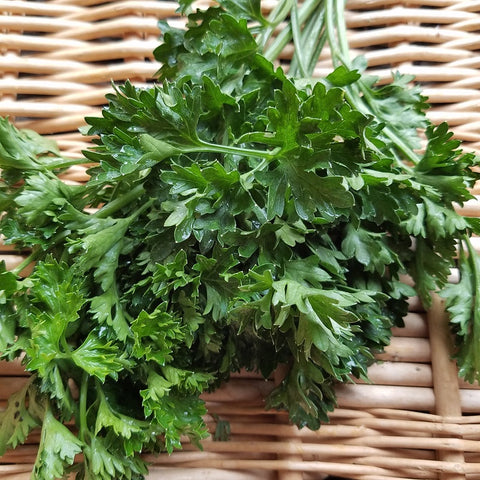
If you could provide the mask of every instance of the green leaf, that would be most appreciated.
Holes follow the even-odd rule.
[[[25,184],[15,201],[19,207],[18,212],[25,220],[29,224],[40,226],[53,222],[57,222],[65,205],[70,202],[77,203],[83,208],[83,203],[78,201],[75,197],[78,190],[74,187],[67,185],[56,177],[39,172],[25,180]]]
[[[229,0],[219,0],[219,4],[227,11],[236,18],[240,18],[248,20],[255,20],[261,23],[267,22],[261,13],[261,4],[260,0],[241,0],[237,1]]]
[[[346,235],[342,242],[342,252],[348,257],[353,257],[360,263],[365,266],[367,271],[373,272],[375,271],[382,275],[384,274],[387,266],[396,263],[401,263],[396,253],[391,249],[387,243],[388,239],[383,233],[370,232],[362,228],[356,228],[350,225],[346,229]]]
[[[307,285],[319,288],[331,280],[331,276],[320,266],[317,256],[313,255],[302,259],[297,259],[289,261],[285,266],[285,278],[287,278],[299,282],[303,282]]]
[[[152,164],[144,162],[146,159],[151,160],[158,162],[162,161],[170,157],[178,155],[181,153],[181,150],[177,148],[172,146],[166,142],[155,138],[150,135],[146,134],[139,135],[139,141],[140,145],[146,153],[140,160],[141,163],[145,163],[145,166],[149,166]]]
[[[65,378],[61,368],[60,367],[63,359],[61,357],[57,357],[56,361],[54,360],[42,365],[38,370],[38,375],[41,379],[41,384],[40,389],[41,393],[56,401],[59,407],[59,413],[61,413],[61,420],[70,420],[77,409],[72,393],[68,378]]]
[[[84,289],[84,279],[76,274],[65,262],[58,262],[51,256],[47,256],[45,260],[37,263],[34,273],[30,278],[32,283],[31,292],[33,295],[33,303],[44,311],[54,315],[60,314],[63,319],[65,324],[78,320],[79,312],[86,300],[83,295]]]
[[[84,480],[105,480],[135,478],[135,476],[142,476],[148,474],[148,468],[145,462],[140,458],[136,458],[129,456],[125,456],[125,454],[108,440],[98,436],[91,435],[89,445],[85,446],[83,450],[86,465],[84,476]]]
[[[274,232],[277,239],[282,241],[286,244],[291,247],[295,247],[296,244],[300,244],[305,242],[305,236],[306,230],[304,226],[299,222],[292,226],[285,222],[279,218],[276,218],[274,223],[282,226]]]
[[[410,271],[415,283],[415,288],[422,301],[427,309],[431,303],[431,293],[436,291],[447,283],[453,261],[454,250],[455,248],[454,244],[445,246],[451,250],[450,256],[446,255],[442,251],[442,245],[438,241],[436,245],[433,245],[431,240],[420,237],[416,239],[414,262]]]
[[[98,219],[92,218],[87,224],[87,226],[78,230],[79,238],[70,241],[69,252],[73,254],[81,252],[80,261],[77,263],[85,273],[92,268],[96,268],[100,270],[99,276],[104,278],[104,282],[102,285],[105,291],[109,286],[111,269],[116,267],[119,255],[123,246],[123,239],[128,228],[131,222],[131,218],[124,218],[114,219],[110,218],[104,219]],[[108,268],[105,268],[105,257],[108,258]]]
[[[43,421],[39,448],[33,471],[33,478],[40,480],[48,480],[60,478],[65,478],[74,461],[77,454],[81,453],[83,445],[81,441],[64,425],[57,420],[52,413],[51,408],[47,407]]]
[[[30,319],[31,323],[31,338],[28,346],[26,349],[26,369],[29,371],[38,371],[41,376],[45,376],[47,371],[55,361],[64,358],[65,355],[63,342],[64,334],[67,327],[64,316],[60,313],[52,315],[42,312],[38,312],[34,318],[33,314]]]
[[[332,72],[326,76],[326,80],[331,84],[338,87],[343,87],[354,83],[361,78],[361,74],[356,71],[352,71],[348,69],[343,65],[341,65]]]
[[[107,342],[103,341],[98,331],[92,331],[81,345],[70,354],[71,358],[76,365],[91,375],[97,377],[100,381],[104,382],[106,377],[110,376],[117,379],[117,373],[123,369],[128,365],[119,347],[111,342]]]
[[[218,55],[222,58],[233,56],[237,58],[248,57],[257,51],[258,47],[252,35],[248,29],[246,19],[227,14],[220,14],[219,19],[215,19],[209,22],[209,29],[206,33],[205,37],[206,47],[210,51]],[[245,1],[241,0],[241,2],[235,2],[240,9],[245,5]],[[223,0],[228,2],[230,0]]]
[[[105,334],[108,336],[108,339],[118,339],[124,342],[131,334],[127,319],[127,315],[124,311],[119,299],[119,293],[116,283],[111,285],[109,289],[99,295],[93,297],[90,301],[90,307],[89,312],[100,325],[108,325],[112,329],[104,329]],[[112,271],[112,280],[114,275]]]
[[[133,353],[137,358],[144,358],[147,362],[152,360],[160,365],[164,365],[173,359],[173,352],[177,345],[180,344],[185,335],[184,330],[179,320],[172,315],[164,310],[164,306],[162,305],[149,314],[142,310],[138,316],[131,324],[131,329],[134,335],[135,343]]]
[[[466,245],[460,244],[459,264],[460,280],[456,283],[450,283],[439,293],[446,301],[446,308],[450,316],[451,326],[455,336],[456,351],[455,356],[458,365],[460,377],[471,383],[480,380],[480,351],[478,339],[480,334],[480,323],[477,292],[480,284],[480,258],[468,239]]]
[[[173,383],[165,378],[164,376],[157,373],[152,369],[149,369],[147,382],[148,386],[148,389],[142,390],[140,393],[144,400],[151,400],[155,402],[161,402],[161,399],[166,395],[168,395],[172,387],[173,387]],[[145,414],[147,417],[151,415],[153,411],[148,407],[149,403],[147,402],[143,405],[145,405]]]
[[[404,155],[408,148],[412,152],[420,147],[420,139],[418,131],[426,128],[429,124],[424,112],[428,107],[425,96],[423,96],[419,85],[411,82],[415,79],[410,75],[406,75],[395,72],[390,83],[380,86],[376,86],[378,78],[363,76],[361,82],[363,91],[367,92],[366,96],[369,109],[374,116],[375,121],[387,126],[390,132],[380,132],[381,139],[385,142],[394,153],[398,148]],[[363,95],[356,93],[357,96]]]
[[[0,456],[4,455],[8,448],[16,448],[18,444],[23,444],[31,431],[40,425],[41,419],[38,415],[39,412],[35,411],[35,403],[36,389],[29,380],[23,388],[13,394],[9,397],[6,409],[0,412]]]
[[[0,118],[0,166],[2,169],[35,170],[40,169],[41,164],[40,155],[50,153],[58,154],[58,148],[55,143],[45,137],[40,135],[32,130],[24,129],[19,131],[7,118]]]
[[[203,417],[206,413],[204,402],[195,396],[186,397],[173,394],[168,394],[163,397],[159,403],[150,397],[144,397],[144,407],[147,411],[152,413],[156,428],[163,432],[165,437],[165,447],[168,453],[172,453],[174,449],[181,448],[181,435],[188,435],[193,442],[200,447],[199,441],[208,435]]]
[[[343,179],[335,176],[327,177],[320,177],[310,172],[301,172],[296,165],[289,164],[285,168],[285,178],[290,180],[289,181],[297,213],[302,219],[311,221],[315,213],[318,212],[320,216],[330,221],[344,213],[336,209],[351,208],[354,202],[352,194],[347,189]]]
[[[453,135],[445,122],[435,127],[430,125],[426,132],[428,141],[425,153],[415,167],[417,179],[427,185],[433,186],[443,198],[446,204],[451,201],[461,203],[472,198],[471,190],[478,176],[472,168],[478,160],[472,153],[463,154],[459,148],[460,141],[451,139]]]
[[[102,429],[111,430],[118,436],[128,439],[134,434],[142,431],[142,426],[138,420],[115,411],[108,403],[104,395],[102,393],[99,397],[100,400],[95,423],[95,428],[94,432],[97,436]]]

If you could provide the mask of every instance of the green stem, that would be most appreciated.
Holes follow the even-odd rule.
[[[45,251],[41,248],[36,248],[16,267],[10,271],[16,275],[19,275],[21,272],[23,270],[38,259],[45,255]],[[63,231],[51,238],[48,250],[50,250],[60,243],[64,239],[71,233],[67,231]]]
[[[106,218],[110,216],[117,211],[124,207],[128,205],[134,200],[141,196],[145,191],[143,184],[139,184],[130,191],[121,196],[118,197],[107,204],[99,210],[93,215],[97,218]]]
[[[326,16],[327,34],[331,52],[332,64],[336,67],[343,65],[351,70],[352,64],[349,54],[350,50],[347,38],[346,25],[344,15],[344,2],[335,0],[326,0],[326,8],[327,12]],[[382,115],[375,106],[375,99],[373,98],[370,90],[361,79],[356,84],[345,87],[345,91],[347,100],[350,104],[362,113],[382,119]],[[387,125],[383,128],[385,134],[406,159],[415,165],[420,161],[418,156],[400,137],[396,132]],[[400,167],[410,173],[414,172],[403,160],[394,154],[395,161]]]
[[[269,47],[265,49],[266,41],[262,38],[263,44],[260,45],[264,51],[264,56],[271,61],[276,61],[283,50],[290,42],[293,36],[291,24],[288,24],[285,29],[282,30]],[[315,10],[324,0],[305,0],[298,10],[298,22],[300,25],[307,21]]]
[[[341,60],[349,63],[345,64],[350,67],[350,48],[347,40],[346,25],[344,13],[346,2],[345,0],[342,1],[338,0],[334,2],[335,7],[335,11],[334,15],[337,22],[337,29],[338,35],[337,35],[339,50],[341,53]]]
[[[63,169],[78,165],[81,165],[82,163],[86,163],[85,160],[82,161],[78,159],[66,159],[62,157],[58,157],[60,158],[60,160],[54,161],[50,161],[44,165],[44,169],[45,168],[49,170],[59,169]]]
[[[284,0],[277,3],[276,7],[272,10],[267,20],[267,25],[269,26],[264,27],[257,37],[257,43],[262,51],[266,48],[266,44],[280,23],[285,19],[289,12],[295,0]]]
[[[298,65],[298,69],[301,77],[305,78],[308,76],[305,64],[305,60],[304,55],[301,54],[303,49],[302,50],[303,43],[301,40],[301,26],[298,9],[297,5],[295,4],[292,9],[291,14],[291,27],[294,47],[295,49],[295,57],[297,61]]]
[[[156,200],[155,198],[151,198],[147,201],[131,215],[128,218],[130,222],[137,218],[138,217],[145,211],[153,205]]]
[[[246,182],[250,181],[250,179],[254,177],[254,174],[258,171],[262,170],[266,167],[268,166],[269,162],[265,159],[262,160],[262,161],[257,164],[254,168],[245,173],[240,176],[241,182],[245,183]]]
[[[326,21],[326,29],[328,41],[330,47],[332,64],[334,68],[344,65],[348,67],[350,64],[349,57],[345,58],[339,44],[338,38],[342,36],[340,35],[338,21],[335,25],[335,6],[333,0],[326,0]]]
[[[320,55],[326,41],[324,17],[325,8],[322,1],[310,13],[309,17],[304,21],[300,20],[299,10],[296,6],[292,9],[291,18],[291,22],[294,50],[294,54],[290,63],[288,71],[291,77],[302,78],[306,79],[311,78]]]
[[[87,405],[88,387],[89,377],[88,373],[84,371],[82,375],[82,378],[80,386],[79,401],[79,436],[85,443],[86,439],[86,433],[88,432],[87,415]]]
[[[231,146],[229,145],[213,144],[205,141],[201,141],[199,148],[195,148],[188,151],[195,152],[213,152],[225,154],[229,154],[245,156],[259,158],[274,159],[275,157],[282,148],[278,147],[272,150],[257,150],[248,148]]]
[[[43,254],[42,250],[38,249],[40,250],[36,250],[29,255],[18,265],[13,270],[12,268],[11,272],[18,276],[20,273],[32,263],[36,261]]]
[[[325,8],[323,4],[318,6],[311,19],[305,26],[303,30],[303,36],[306,38],[303,46],[304,51],[309,52],[308,67],[307,65],[309,76],[313,75],[314,70],[327,39],[325,32]]]

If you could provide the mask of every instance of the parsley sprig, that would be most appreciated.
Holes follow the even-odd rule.
[[[476,308],[461,310],[467,291],[473,300],[478,284],[478,261],[467,240],[480,231],[479,221],[459,216],[453,207],[472,198],[470,189],[478,178],[476,156],[462,153],[445,125],[431,126],[425,115],[426,101],[417,87],[410,87],[411,78],[395,74],[391,85],[377,88],[375,80],[364,74],[362,60],[349,61],[341,4],[330,0],[282,1],[267,19],[262,16],[259,0],[219,1],[220,6],[190,13],[185,31],[161,21],[162,39],[154,54],[162,65],[155,85],[139,88],[128,82],[115,87],[100,118],[87,118],[87,133],[96,139],[82,159],[65,159],[54,144],[30,131],[16,129],[5,119],[0,120],[1,231],[7,242],[32,253],[15,271],[0,271],[0,351],[7,360],[23,355],[25,367],[32,374],[26,386],[12,397],[0,417],[0,454],[24,442],[31,429],[42,426],[41,441],[33,477],[39,479],[63,478],[73,472],[77,479],[138,479],[148,472],[141,452],[174,452],[185,435],[198,445],[206,435],[202,394],[218,387],[234,372],[245,368],[269,377],[282,364],[286,375],[267,398],[267,407],[287,410],[293,423],[316,430],[335,406],[335,385],[355,377],[367,379],[367,367],[390,340],[392,326],[401,325],[409,296],[416,293],[428,307],[432,290],[444,290],[459,340],[471,338],[459,351],[460,371],[469,381],[479,377]],[[57,176],[72,164],[93,163],[86,185],[67,185]],[[328,39],[336,68],[325,78],[311,78],[318,54]],[[446,285],[460,239],[467,245],[460,255],[462,279],[458,286]],[[295,53],[288,72],[273,63],[286,43],[294,43]],[[427,147],[420,154],[418,129],[426,135]],[[415,289],[399,281],[404,273],[413,277]],[[31,262],[36,264],[28,278],[19,275]],[[275,37],[276,27],[286,20],[288,25]],[[182,1],[184,13],[192,2]]]

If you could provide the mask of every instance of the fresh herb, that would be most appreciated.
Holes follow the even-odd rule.
[[[148,472],[141,452],[174,452],[185,434],[198,445],[207,434],[201,395],[227,381],[231,373],[246,368],[268,377],[281,365],[287,366],[284,380],[267,397],[267,408],[286,409],[293,423],[317,430],[335,406],[335,384],[357,377],[367,379],[367,367],[390,340],[392,326],[401,325],[409,296],[417,293],[428,307],[431,291],[443,288],[455,259],[457,241],[480,231],[477,220],[460,217],[452,206],[472,198],[469,189],[479,176],[472,168],[479,163],[473,154],[461,154],[446,125],[434,127],[425,119],[426,99],[408,85],[410,78],[396,75],[389,86],[379,87],[347,59],[339,3],[330,1],[280,2],[269,18],[262,17],[259,0],[221,1],[219,6],[189,14],[186,31],[161,22],[162,42],[154,53],[162,64],[156,85],[140,89],[129,83],[115,87],[101,118],[88,118],[87,133],[97,138],[82,160],[64,159],[54,144],[31,132],[14,128],[7,120],[0,120],[1,230],[7,242],[32,253],[14,271],[0,271],[0,351],[7,360],[23,355],[25,367],[32,374],[26,387],[14,395],[0,416],[0,454],[24,441],[31,430],[41,425],[41,440],[33,478],[49,480],[75,472],[77,479],[136,479]],[[337,68],[323,80],[310,78],[316,57],[328,37]],[[65,185],[57,175],[74,163],[92,162],[86,185]],[[271,62],[289,40],[298,47],[288,73]],[[478,377],[476,345],[472,343],[460,357]],[[454,320],[463,335],[468,335],[471,318],[460,313]],[[270,37],[276,26],[288,17],[290,25],[274,40]],[[417,153],[421,128],[428,140],[424,153]],[[415,290],[399,281],[403,273],[413,276]],[[27,278],[19,274],[32,262],[36,266]],[[447,287],[450,299],[463,293]],[[469,288],[477,288],[473,273]],[[191,2],[180,2],[185,12]]]

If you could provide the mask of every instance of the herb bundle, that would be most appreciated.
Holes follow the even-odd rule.
[[[476,156],[462,153],[445,124],[435,127],[425,118],[426,100],[407,76],[395,75],[389,86],[375,87],[375,80],[362,73],[363,62],[349,60],[341,2],[313,0],[301,4],[283,0],[267,19],[262,15],[259,0],[220,1],[218,6],[189,14],[185,31],[161,21],[162,42],[154,53],[161,65],[157,84],[143,89],[128,83],[115,87],[101,118],[87,118],[87,133],[96,139],[82,160],[64,158],[53,143],[30,131],[17,129],[6,120],[0,120],[1,232],[9,243],[32,252],[16,270],[0,272],[0,353],[9,361],[21,355],[31,377],[0,414],[0,454],[23,443],[31,430],[41,425],[41,440],[33,478],[49,480],[76,472],[76,479],[141,479],[148,471],[140,453],[180,449],[182,434],[198,444],[207,433],[203,418],[206,409],[199,395],[219,387],[232,373],[245,368],[269,377],[279,365],[287,366],[284,380],[267,397],[267,408],[288,410],[292,423],[316,430],[335,406],[335,385],[354,376],[367,379],[367,367],[390,340],[392,326],[401,325],[409,296],[418,294],[428,308],[431,291],[443,290],[459,342],[460,373],[471,381],[479,377],[478,315],[475,302],[480,266],[467,238],[480,232],[479,220],[458,216],[453,206],[472,198],[469,190],[478,178]],[[92,162],[86,185],[66,185],[57,176],[70,165]],[[325,78],[312,80],[311,74],[326,39],[336,68]],[[292,40],[297,49],[287,72],[273,63],[284,45]],[[458,285],[446,285],[459,241],[462,278]],[[286,19],[289,23],[279,36],[271,37],[277,26]],[[413,277],[414,289],[399,281],[404,273]],[[32,262],[34,270],[26,279],[18,274]],[[419,153],[420,133],[428,139],[423,153]],[[182,1],[184,13],[192,2]],[[73,431],[64,424],[73,420]]]

